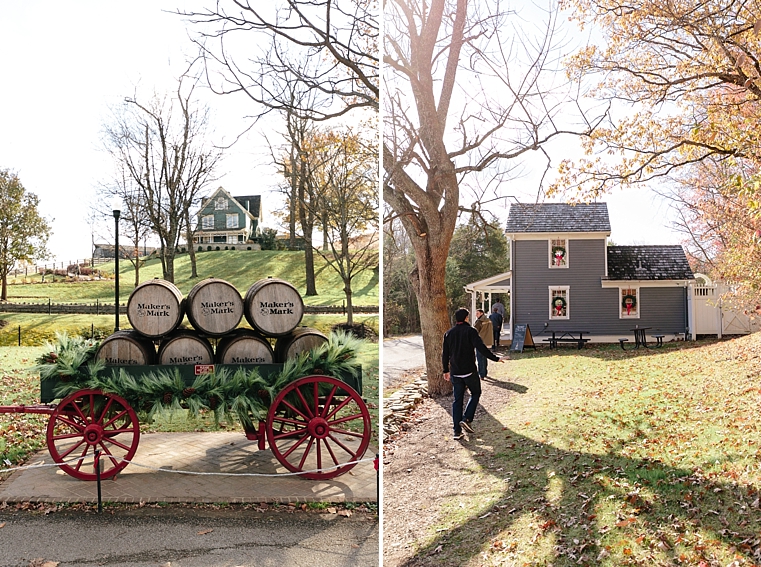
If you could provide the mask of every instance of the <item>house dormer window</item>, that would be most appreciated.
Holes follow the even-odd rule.
[[[220,195],[215,201],[215,210],[227,210],[228,208],[228,200]]]
[[[549,257],[549,268],[552,269],[568,268],[568,240],[566,239],[553,238],[548,241]]]
[[[201,217],[202,230],[213,230],[214,228],[214,216],[212,215],[205,215]]]
[[[549,288],[549,320],[565,320],[570,318],[570,305],[569,286],[553,286]]]
[[[634,318],[639,319],[640,317],[639,288],[628,287],[626,288],[619,288],[619,316],[621,319],[628,318]]]

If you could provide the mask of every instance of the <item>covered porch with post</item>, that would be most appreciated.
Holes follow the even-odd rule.
[[[505,307],[505,316],[500,336],[502,341],[512,340],[511,332],[512,326],[511,321],[512,315],[510,307],[511,281],[512,272],[509,271],[475,282],[464,285],[465,291],[470,294],[470,311],[472,315],[476,309],[483,309],[485,313],[489,314],[491,305],[500,299]]]

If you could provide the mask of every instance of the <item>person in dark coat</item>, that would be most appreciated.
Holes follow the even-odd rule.
[[[498,308],[495,306],[492,311],[492,313],[488,316],[492,323],[493,337],[493,343],[492,350],[496,350],[496,348],[500,346],[499,344],[504,318],[499,312]]]
[[[469,311],[464,308],[459,308],[455,314],[456,324],[446,332],[443,339],[442,360],[444,375],[444,379],[452,382],[454,397],[452,408],[452,415],[454,427],[454,439],[461,439],[463,430],[474,434],[472,423],[481,393],[481,384],[476,365],[475,354],[476,349],[487,358],[496,362],[500,362],[504,360],[491,352],[481,339],[476,330],[468,323]],[[470,398],[463,415],[463,403],[466,389],[470,391]]]

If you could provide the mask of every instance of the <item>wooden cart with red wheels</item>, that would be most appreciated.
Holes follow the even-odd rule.
[[[361,390],[361,379],[356,390],[348,381],[321,375],[312,375],[295,380],[282,389],[272,402],[265,422],[260,422],[257,429],[246,431],[247,438],[258,442],[259,449],[265,449],[267,441],[276,459],[288,470],[308,479],[330,479],[349,471],[364,456],[371,439],[371,422],[368,408],[357,389]],[[48,449],[53,460],[65,473],[82,480],[96,480],[95,466],[96,452],[100,453],[102,479],[113,477],[127,466],[136,453],[140,437],[140,429],[137,414],[127,401],[117,395],[96,390],[82,389],[68,396],[56,404],[25,406],[0,406],[0,413],[33,413],[50,415],[46,435]]]

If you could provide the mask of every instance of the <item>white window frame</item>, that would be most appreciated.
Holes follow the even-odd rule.
[[[618,310],[620,319],[640,319],[641,306],[640,299],[640,286],[628,286],[624,287],[622,286],[618,288]],[[627,315],[625,309],[622,304],[623,303],[624,291],[633,291],[636,298],[636,309],[635,313]]]
[[[237,229],[239,226],[239,217],[238,213],[228,213],[226,216],[226,229]]]
[[[228,208],[228,200],[220,195],[215,201],[215,210],[227,210]]]
[[[569,238],[550,238],[548,241],[548,267],[551,269],[565,269],[569,267],[569,258],[570,254],[569,247]],[[564,259],[564,263],[560,265],[556,265],[554,261],[554,257],[552,252],[553,246],[558,245],[553,243],[560,241],[564,242],[562,245],[565,249],[566,253]]]
[[[227,244],[238,244],[237,235],[233,234],[228,234],[227,237]]]
[[[213,230],[215,226],[214,225],[214,215],[205,215],[201,217],[201,230]]]
[[[570,319],[570,286],[556,286],[549,286],[548,290],[549,294],[548,300],[549,312],[549,320],[566,320]],[[552,298],[559,294],[556,292],[563,292],[565,301],[566,301],[565,314],[560,316],[556,315],[556,311],[552,305]]]

